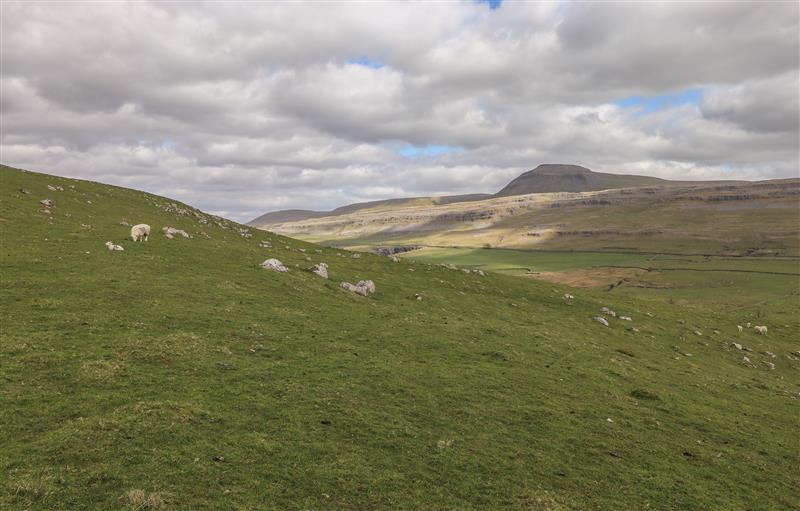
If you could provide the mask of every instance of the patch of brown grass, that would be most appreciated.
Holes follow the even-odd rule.
[[[616,283],[623,279],[633,279],[647,272],[645,270],[635,269],[609,268],[594,268],[590,269],[577,269],[564,271],[548,272],[543,272],[536,274],[530,274],[531,277],[555,283],[564,284],[574,287],[582,288],[601,287]]]
[[[159,492],[149,492],[139,489],[132,489],[127,492],[124,497],[135,510],[152,509],[160,509],[165,503],[165,497],[163,493]]]

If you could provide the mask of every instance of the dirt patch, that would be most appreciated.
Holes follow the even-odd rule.
[[[600,287],[616,284],[625,279],[632,279],[648,272],[642,269],[604,268],[592,268],[590,269],[581,269],[553,272],[543,272],[535,274],[531,274],[530,277],[552,282],[581,288]]]

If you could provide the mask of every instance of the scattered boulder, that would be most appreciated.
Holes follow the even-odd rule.
[[[262,268],[278,272],[288,272],[288,269],[284,266],[282,262],[277,259],[272,258],[264,261],[260,265]]]
[[[400,260],[397,256],[393,255],[390,255],[389,258],[389,260],[396,263],[400,261]]]
[[[776,367],[774,363],[767,361],[762,361],[762,363],[766,365],[770,370],[775,370]]]
[[[407,252],[419,249],[422,247],[419,245],[407,245],[405,246],[381,247],[375,247],[372,251],[378,255],[383,256],[390,256],[395,254]]]
[[[608,327],[609,325],[608,321],[605,318],[598,316],[594,318],[594,320]]]
[[[119,222],[119,225],[123,226],[130,227],[130,226],[129,222],[124,219]]]
[[[363,281],[363,280],[354,285],[347,282],[342,282],[340,285],[342,288],[363,296],[368,296],[376,291],[375,285],[373,281],[369,280]]]
[[[415,293],[414,296],[416,300],[421,301],[423,298],[422,294],[418,293]]]
[[[30,194],[30,191],[24,188],[20,188],[19,191],[20,193],[25,194]]]
[[[359,259],[361,258],[361,254],[357,253],[355,253],[351,255],[352,260],[353,259]]]
[[[734,342],[731,345],[735,348],[739,350],[743,350],[743,346],[741,344]]]
[[[615,311],[612,310],[607,307],[602,307],[601,309],[601,313],[603,313],[609,315],[613,317],[616,317],[616,315]]]
[[[162,234],[169,239],[173,239],[177,235],[182,236],[185,238],[190,238],[189,234],[183,230],[178,229],[171,227],[166,226],[162,228]]]
[[[777,355],[769,351],[763,351],[761,353],[772,358],[777,358]]]
[[[756,332],[757,333],[761,335],[765,335],[768,333],[768,329],[767,326],[755,326],[754,328]]]
[[[697,330],[693,330],[695,331],[693,333],[698,336],[702,336],[703,335],[701,331]]]
[[[311,271],[315,274],[323,278],[328,279],[328,265],[323,262],[311,267]]]
[[[45,199],[40,201],[39,201],[45,208],[49,208],[54,207],[54,202],[50,199]]]
[[[568,294],[568,293],[563,295],[563,298],[567,300],[571,300],[575,298],[574,297],[572,294]]]
[[[47,185],[47,189],[51,191],[64,191],[63,187],[59,186],[57,186]]]
[[[107,241],[105,244],[107,247],[109,251],[124,251],[124,249],[122,246],[114,244],[112,241]]]
[[[267,240],[263,240],[259,243],[259,247],[262,248],[272,248],[272,244],[268,241]]]
[[[632,318],[628,316],[620,316],[619,319],[621,320],[628,321],[632,321]]]

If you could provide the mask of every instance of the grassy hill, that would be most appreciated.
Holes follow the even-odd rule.
[[[0,224],[3,327],[0,356],[0,509],[30,510],[209,509],[505,509],[532,510],[681,509],[780,510],[800,508],[796,485],[800,463],[797,441],[800,369],[796,332],[800,329],[795,298],[776,300],[764,308],[726,312],[688,305],[658,303],[492,273],[483,276],[441,266],[351,253],[262,232],[204,214],[181,203],[137,191],[1,167],[0,172]],[[366,299],[339,288],[339,281],[375,280],[378,292]],[[132,243],[121,220],[153,226],[151,241]],[[291,271],[277,274],[258,267],[270,256],[282,260]],[[608,328],[593,319],[605,305],[633,321],[608,316]],[[330,264],[330,281],[304,269],[320,260]],[[158,232],[164,225],[186,230],[192,237],[167,239]],[[735,325],[768,325],[766,337]],[[123,244],[125,252],[108,252],[105,241]]]

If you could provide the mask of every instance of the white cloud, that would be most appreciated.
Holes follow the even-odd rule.
[[[485,4],[462,3],[229,4],[223,3],[2,3],[2,163],[142,188],[243,220],[277,208],[330,208],[350,202],[397,196],[496,191],[517,174],[544,162],[577,163],[599,170],[648,174],[685,179],[789,177],[798,175],[798,12],[795,5],[775,3],[710,3],[672,4],[507,2],[493,12]],[[704,100],[650,113],[617,107],[613,101],[635,95],[650,96],[690,90],[702,88]],[[464,149],[435,157],[403,158],[396,151],[407,146],[445,145]],[[385,65],[375,68],[353,63],[362,58]]]

